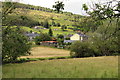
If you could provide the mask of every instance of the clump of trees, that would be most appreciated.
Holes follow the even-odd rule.
[[[50,35],[46,33],[41,33],[40,36],[36,36],[35,39],[35,43],[36,45],[40,45],[40,42],[43,41],[51,41],[52,39]]]
[[[87,6],[84,4],[83,6],[85,11],[91,16],[87,18],[89,18],[93,20],[92,24],[97,22],[97,25],[91,25],[89,29],[93,28],[91,29],[93,30],[88,31],[89,38],[88,41],[84,42],[75,42],[73,45],[72,43],[71,50],[71,56],[76,57],[80,57],[97,56],[102,56],[119,55],[120,53],[119,46],[120,44],[118,40],[119,36],[120,36],[119,31],[119,26],[120,22],[119,17],[120,17],[119,12],[120,8],[119,5],[120,7],[120,2],[115,0],[116,4],[115,6],[111,5],[113,4],[111,3],[115,1],[110,1],[105,4],[101,5],[102,4],[95,4],[94,9],[91,13],[91,11],[87,11],[89,10]],[[114,12],[117,11],[118,11],[118,13]],[[86,22],[86,25],[88,22],[90,21]],[[96,21],[94,21],[95,19]]]
[[[93,33],[94,32],[90,32],[88,33],[89,37],[87,41],[83,42],[76,42],[71,45],[71,51],[70,55],[74,57],[83,57],[98,56],[108,56],[115,55],[119,55],[120,52],[119,47],[120,44],[118,40],[119,36],[120,36],[119,31],[116,31],[117,25],[116,27],[115,21],[111,22],[109,26],[105,26],[109,24],[109,21],[106,21],[102,24],[104,25],[99,26],[99,28]]]
[[[62,31],[66,31],[64,30],[68,28],[67,27],[66,25],[62,25],[61,27]]]
[[[57,40],[59,44],[59,45],[63,45],[64,39],[64,35],[60,34],[57,36]]]
[[[31,43],[28,42],[28,38],[24,36],[22,32],[21,32],[19,27],[14,28],[8,27],[3,27],[3,28],[2,32],[3,30],[2,38],[3,43],[2,46],[2,61],[5,62],[13,62],[17,60],[17,58],[23,55],[26,55],[31,53],[29,52],[31,47]]]
[[[87,57],[94,56],[94,52],[92,48],[91,48],[89,43],[87,42],[82,42],[78,41],[74,43],[71,45],[71,50],[70,55],[73,57]]]
[[[2,47],[2,61],[5,62],[12,62],[16,61],[18,57],[21,57],[19,56],[30,54],[29,50],[30,51],[31,44],[28,42],[28,38],[24,36],[22,31],[21,30],[18,26],[16,27],[10,27],[10,22],[7,22],[7,24],[5,23],[6,24],[1,24],[3,25],[2,28],[2,42],[3,40]],[[6,2],[4,3],[3,4],[2,13],[3,17],[2,15],[2,21],[4,21],[8,18],[8,14],[11,14],[15,8],[15,3],[10,2]]]

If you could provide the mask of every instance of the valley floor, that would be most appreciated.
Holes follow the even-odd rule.
[[[48,57],[52,57],[65,56],[70,56],[70,51],[61,49],[53,48],[48,47],[44,47],[38,46],[40,47],[33,47],[31,50],[31,55],[27,56],[23,56],[20,58],[35,58]]]
[[[67,59],[51,60],[36,61],[24,63],[7,64],[3,65],[3,78],[117,78],[118,76],[118,56],[105,56],[101,57],[97,57],[83,58],[77,58]]]

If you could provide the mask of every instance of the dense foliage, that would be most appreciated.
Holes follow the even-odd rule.
[[[90,11],[88,11],[88,7],[84,4],[83,6],[86,11],[90,16],[88,20],[90,19],[93,21],[91,22],[84,20],[86,21],[86,22],[82,24],[86,26],[84,27],[88,27],[89,24],[92,24],[89,27],[88,33],[86,33],[90,36],[89,37],[88,41],[84,42],[75,42],[73,45],[72,43],[71,50],[71,56],[75,57],[79,57],[96,56],[102,56],[119,55],[120,53],[119,46],[120,44],[118,40],[120,36],[120,34],[118,33],[120,33],[119,29],[120,25],[120,19],[119,21],[120,14],[119,16],[120,12],[119,10],[120,8],[119,6],[120,2],[118,1],[116,1],[116,5],[114,6],[111,4],[115,1],[112,1],[105,4],[106,5],[99,4],[95,4],[95,7],[92,12]],[[118,11],[118,13],[115,13],[115,11]],[[94,23],[96,23],[97,21],[97,24],[94,25]]]
[[[2,31],[3,31],[2,38],[3,43],[2,48],[2,58],[3,62],[7,62],[10,61],[8,62],[14,61],[19,57],[23,55],[25,55],[30,54],[29,49],[30,51],[30,43],[28,41],[27,37],[26,37],[21,33],[23,32],[19,30],[21,29],[17,27],[18,28],[4,27]]]
[[[71,45],[71,50],[70,55],[73,57],[87,57],[94,56],[94,52],[92,48],[91,48],[89,43],[87,42],[82,42],[78,41],[74,43]]]
[[[64,35],[60,34],[57,36],[57,40],[59,44],[59,45],[63,45],[64,39]]]
[[[43,33],[41,33],[40,36],[36,36],[35,39],[35,43],[36,45],[40,45],[40,42],[43,41],[48,41],[52,40],[52,39],[49,34]]]
[[[48,34],[52,37],[53,36],[53,32],[51,28],[50,27]]]
[[[63,2],[58,1],[54,3],[56,4],[52,6],[54,7],[52,8],[55,8],[55,11],[59,12],[58,13],[62,10],[64,10],[64,6]]]
[[[6,22],[4,22],[8,17],[8,15],[12,13],[15,8],[15,4],[11,2],[7,2],[3,4],[2,13],[3,17],[2,15],[3,24],[1,24],[5,26],[2,26],[2,42],[3,40],[2,49],[2,61],[5,62],[12,62],[14,61],[19,57],[23,55],[31,54],[30,53],[30,43],[28,41],[27,37],[24,36],[23,33],[18,26],[16,27],[10,27],[10,23],[9,20],[6,24]]]

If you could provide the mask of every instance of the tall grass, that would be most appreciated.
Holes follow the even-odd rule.
[[[9,64],[3,65],[3,78],[117,78],[118,76],[118,56],[109,56],[107,57],[99,57],[83,58],[79,58],[67,59],[51,60],[37,61],[25,63],[15,64]]]

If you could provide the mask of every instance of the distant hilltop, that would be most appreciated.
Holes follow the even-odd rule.
[[[58,13],[52,9],[44,7],[38,6],[27,4],[20,3],[16,2],[12,2],[15,3],[15,7],[17,8],[21,8],[33,10],[43,11],[48,12],[53,12]],[[68,12],[64,11],[66,12],[60,12],[60,13],[68,15],[75,15],[82,16],[80,15],[71,13],[73,12]],[[6,2],[1,2],[4,3]]]

